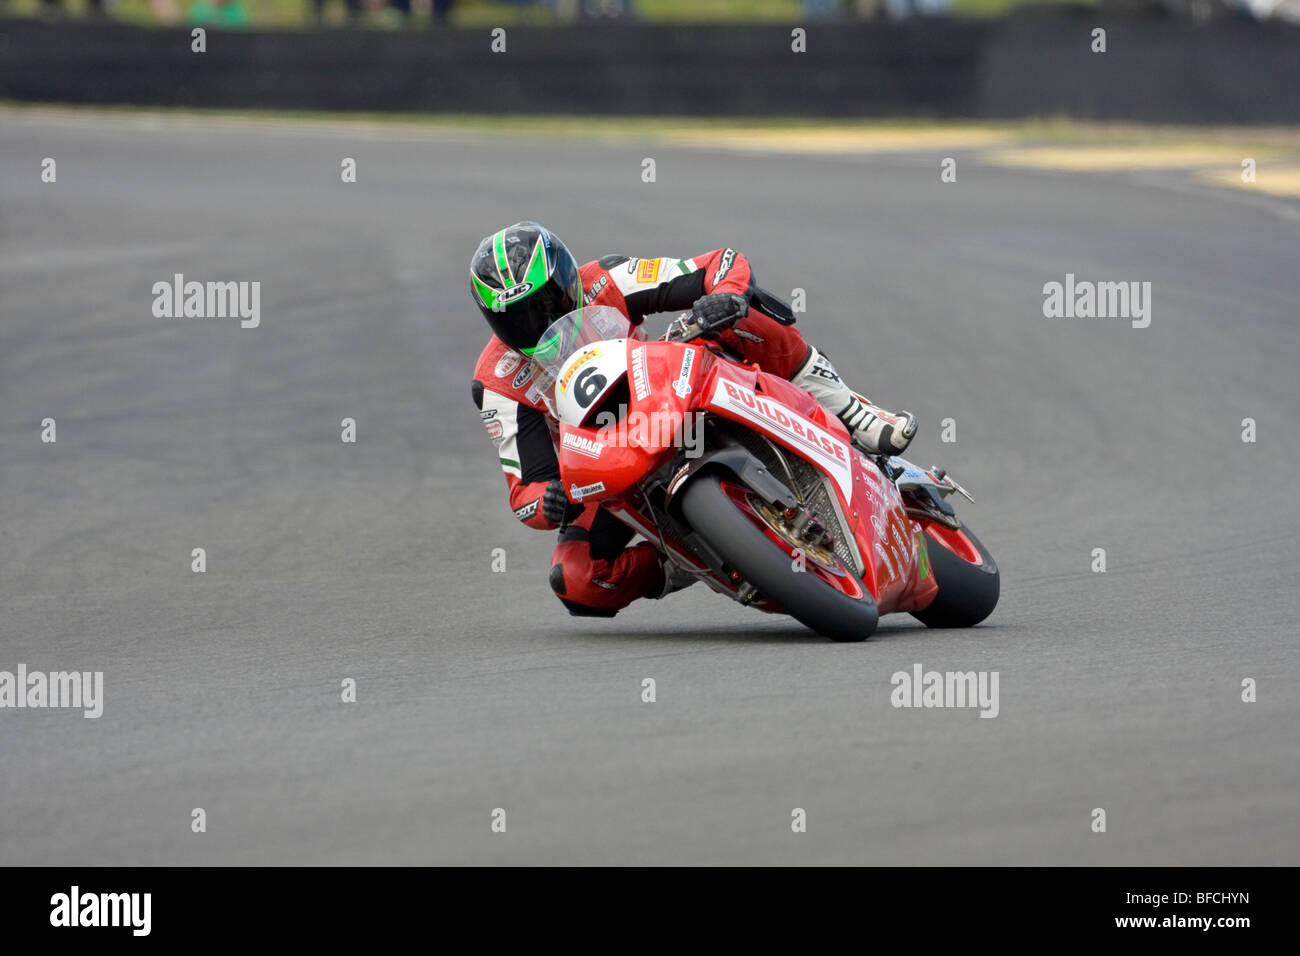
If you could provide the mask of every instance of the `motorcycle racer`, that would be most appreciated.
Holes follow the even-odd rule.
[[[905,450],[918,428],[914,415],[889,412],[849,389],[827,357],[793,328],[794,316],[784,302],[756,286],[748,260],[733,248],[722,248],[688,259],[606,256],[581,266],[558,237],[539,224],[525,220],[482,239],[470,262],[471,294],[494,334],[477,361],[471,390],[485,428],[497,447],[512,510],[523,523],[538,529],[561,529],[548,580],[571,615],[610,617],[639,597],[660,597],[693,581],[647,542],[627,547],[635,532],[597,504],[584,506],[570,502],[561,480],[556,447],[557,426],[534,384],[538,369],[531,356],[543,332],[559,317],[583,305],[613,306],[637,326],[650,314],[689,310],[706,335],[740,357],[805,389],[844,423],[855,446],[867,454],[898,454]]]

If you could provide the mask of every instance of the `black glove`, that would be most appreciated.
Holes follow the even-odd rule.
[[[691,314],[702,329],[702,337],[711,339],[746,315],[750,306],[746,297],[736,293],[725,292],[721,293],[711,293],[698,299],[693,303]]]
[[[542,511],[547,520],[558,525],[563,525],[577,517],[583,511],[583,506],[570,502],[566,494],[562,480],[557,478],[551,480],[548,484],[542,499]]]

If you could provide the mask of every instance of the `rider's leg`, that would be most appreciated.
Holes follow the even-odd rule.
[[[904,451],[917,430],[916,418],[907,412],[890,412],[850,390],[825,355],[810,345],[793,326],[784,325],[752,308],[748,314],[719,337],[725,345],[748,361],[758,363],[765,371],[785,377],[810,393],[845,424],[856,447],[869,454],[896,454]]]
[[[825,355],[810,345],[810,355],[790,381],[807,390],[824,406],[836,414],[848,429],[855,446],[869,454],[900,454],[907,448],[917,429],[917,420],[910,412],[890,412],[849,389]]]
[[[598,505],[589,505],[576,520],[562,531],[552,558],[550,585],[570,613],[576,616],[612,617],[621,609],[640,597],[659,596],[664,587],[664,577],[658,552],[652,545],[644,542],[630,548],[626,547],[635,532]]]

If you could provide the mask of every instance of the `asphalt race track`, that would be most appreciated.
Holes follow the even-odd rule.
[[[836,157],[345,129],[11,114],[0,132],[0,669],[104,671],[103,716],[53,709],[0,710],[0,860],[9,864],[763,864],[1295,864],[1300,861],[1300,682],[1296,412],[1300,411],[1300,206],[1149,174],[1085,174],[993,168],[959,152],[959,182],[939,182],[939,150]],[[610,252],[687,256],[728,244],[749,255],[764,286],[808,290],[801,326],[862,392],[922,417],[914,459],[945,465],[978,499],[958,508],[1002,566],[1002,603],[984,627],[930,632],[909,617],[887,618],[869,643],[840,646],[697,588],[605,621],[568,618],[546,585],[552,537],[520,526],[507,507],[494,453],[470,401],[471,368],[487,334],[467,296],[465,265],[480,236],[523,217],[544,221],[586,259]],[[154,318],[152,286],[178,272],[188,279],[261,281],[261,320]],[[1150,281],[1153,321],[1043,317],[1043,285],[1065,278]],[[999,672],[999,713],[891,707],[892,673],[924,669]],[[358,182],[341,183],[342,158],[357,159]],[[41,183],[42,158],[57,160],[57,183]],[[641,182],[643,157],[656,158],[657,182]],[[792,809],[806,810],[807,833],[792,833]],[[358,422],[355,445],[339,440],[347,417]],[[491,832],[493,809],[507,811],[507,832]],[[57,442],[41,442],[43,419],[55,418]],[[1256,420],[1257,442],[1242,442],[1242,419]],[[492,549],[505,548],[506,572],[492,573]],[[207,832],[191,832],[193,808],[204,808]],[[1093,808],[1107,811],[1106,833],[1092,832]],[[956,442],[940,442],[942,419],[954,419]],[[642,679],[656,680],[656,702],[642,703]],[[1257,702],[1242,702],[1243,679],[1257,681]]]

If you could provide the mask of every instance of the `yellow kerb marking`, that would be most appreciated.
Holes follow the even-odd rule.
[[[781,129],[743,128],[712,130],[678,130],[665,133],[660,139],[675,145],[731,149],[741,151],[819,154],[847,154],[981,148],[1003,144],[1013,139],[1012,134],[980,126],[955,126],[942,128],[894,129]]]
[[[1218,185],[1236,187],[1249,191],[1255,191],[1271,195],[1291,197],[1300,197],[1300,166],[1273,166],[1261,163],[1256,170],[1256,182],[1242,182],[1240,168],[1228,169],[1200,170],[1197,177],[1202,181]]]
[[[1203,166],[1219,166],[1240,171],[1242,157],[1247,156],[1259,157],[1273,154],[1268,150],[1247,151],[1218,147],[1169,146],[1078,147],[1006,149],[985,154],[982,160],[995,165],[1083,172],[1191,168]]]

